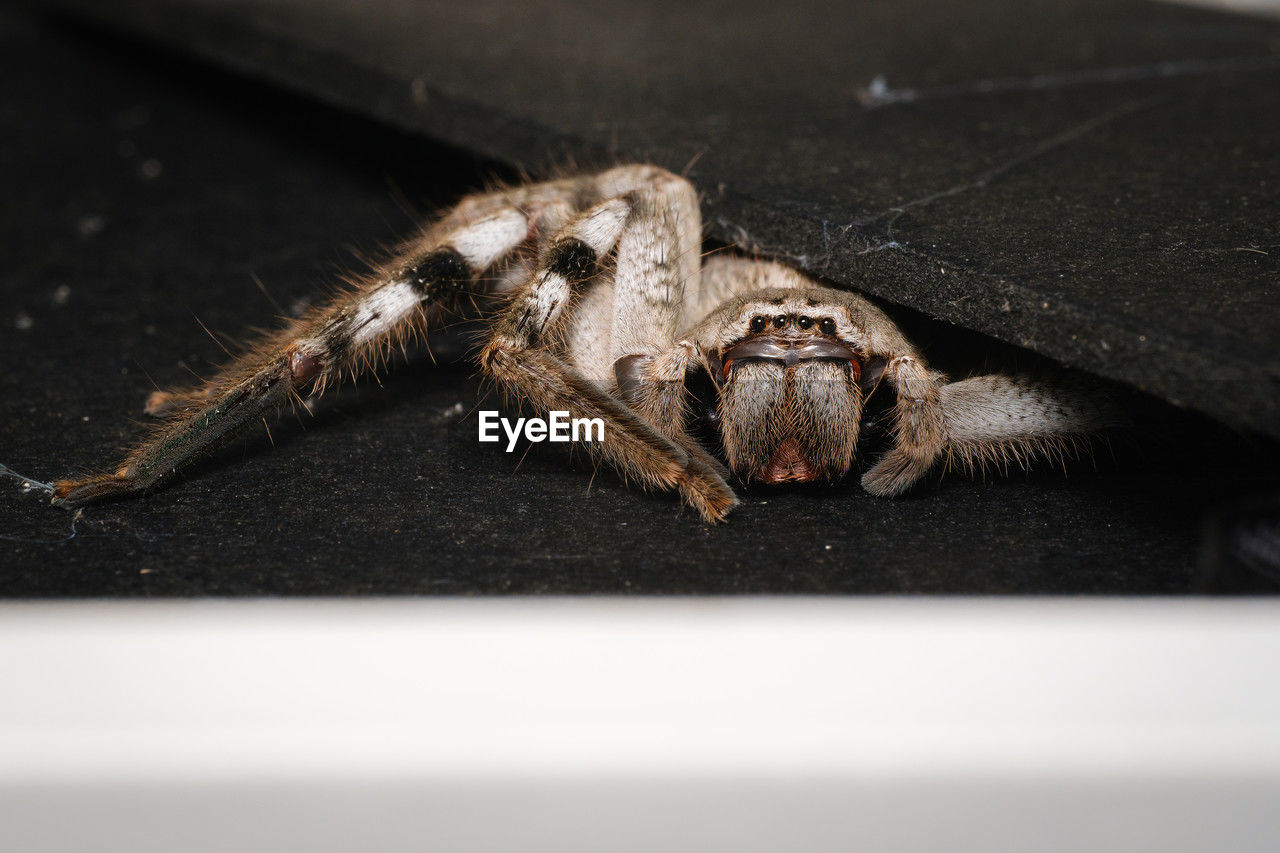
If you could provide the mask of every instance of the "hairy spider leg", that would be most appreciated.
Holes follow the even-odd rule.
[[[697,195],[689,182],[669,175],[655,177],[646,192],[637,194],[635,214],[619,239],[612,303],[612,377],[620,396],[659,433],[679,446],[703,469],[713,471],[725,481],[729,475],[727,469],[692,438],[687,429],[686,375],[702,360],[697,347],[688,341],[676,342],[682,329],[695,319],[701,303],[701,221]]]
[[[989,466],[1006,468],[1011,461],[1023,466],[1036,457],[1047,457],[1062,462],[1089,449],[1100,432],[1125,426],[1128,421],[1106,397],[1087,393],[1069,383],[991,374],[948,383],[944,375],[928,370],[918,355],[893,357],[884,372],[897,397],[894,409],[894,445],[861,479],[863,487],[873,495],[888,497],[899,495],[916,483],[941,459],[945,470],[961,470],[970,475]]]
[[[605,424],[604,441],[589,445],[623,472],[650,487],[676,490],[708,520],[719,521],[736,503],[736,497],[715,469],[666,438],[597,382],[586,377],[543,345],[554,324],[579,288],[596,274],[615,245],[619,245],[618,269],[625,270],[635,264],[632,248],[640,238],[623,234],[650,226],[643,213],[653,202],[654,189],[648,186],[602,202],[574,218],[551,243],[526,289],[515,297],[499,319],[480,359],[485,372],[516,398],[529,400],[538,410],[568,409],[574,417],[601,418]],[[614,282],[615,291],[636,286],[626,272]]]
[[[303,391],[320,392],[346,373],[353,375],[381,359],[392,344],[426,325],[430,317],[468,290],[479,276],[529,237],[530,221],[523,211],[509,206],[426,239],[345,294],[270,335],[218,373],[204,387],[181,392],[163,403],[172,404],[178,413],[129,454],[116,472],[54,483],[54,502],[67,508],[144,491],[169,478]]]
[[[939,400],[947,427],[947,468],[972,473],[990,466],[1005,470],[1011,462],[1022,466],[1035,457],[1048,457],[1060,463],[1089,450],[1100,433],[1128,426],[1128,421],[1107,396],[1062,382],[1032,381],[1022,376],[984,375],[941,386]]]
[[[616,383],[620,397],[656,431],[677,445],[703,468],[714,472],[727,483],[731,472],[696,441],[688,431],[689,407],[687,380],[689,373],[705,361],[701,348],[692,341],[683,340],[655,356],[642,355],[624,356],[615,363]]]
[[[947,445],[947,432],[944,411],[940,402],[940,387],[943,380],[940,374],[932,374],[918,357],[913,355],[894,355],[888,358],[884,376],[895,392],[893,446],[862,478],[861,483],[867,491],[878,496],[893,496],[903,492],[926,475]]]

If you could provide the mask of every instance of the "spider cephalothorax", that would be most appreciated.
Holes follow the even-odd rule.
[[[712,354],[711,366],[720,388],[719,424],[730,468],[741,477],[767,483],[833,481],[843,476],[854,462],[864,395],[861,382],[865,355],[847,313],[803,292],[760,293],[742,309],[746,335],[727,342]]]
[[[690,377],[705,370],[717,397],[711,409],[730,469],[741,479],[770,483],[835,481],[854,467],[866,397],[882,382],[892,389],[892,447],[861,477],[864,488],[876,495],[899,495],[939,463],[961,467],[1062,449],[1107,426],[1110,416],[1094,399],[1065,387],[991,374],[953,383],[927,368],[921,355],[882,311],[856,294],[824,287],[781,264],[724,254],[701,263],[701,222],[696,193],[687,181],[655,166],[637,165],[471,196],[356,286],[267,337],[199,388],[152,394],[146,410],[167,420],[113,472],[55,483],[55,503],[70,506],[147,491],[287,401],[318,393],[344,375],[375,366],[407,335],[428,330],[477,295],[506,296],[491,314],[479,364],[504,391],[542,411],[562,410],[604,423],[603,440],[590,446],[625,473],[652,487],[676,490],[708,520],[719,520],[736,504],[727,469],[696,439],[690,427]]]

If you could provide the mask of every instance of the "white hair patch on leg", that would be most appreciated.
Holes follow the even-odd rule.
[[[415,289],[406,282],[394,282],[377,289],[359,302],[351,321],[353,331],[352,342],[358,345],[363,344],[379,336],[395,325],[417,306],[422,299]]]
[[[508,210],[482,220],[459,231],[450,238],[449,243],[474,269],[485,269],[511,250],[528,236],[529,224],[525,215],[515,210]]]
[[[597,206],[569,228],[569,235],[578,239],[594,250],[598,254],[602,255],[610,251],[617,240],[632,210],[631,205],[622,199],[612,199]]]

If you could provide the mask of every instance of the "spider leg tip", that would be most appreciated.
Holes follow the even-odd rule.
[[[77,480],[56,480],[51,484],[53,488],[51,503],[55,506],[70,510],[77,509],[87,504],[122,497],[138,490],[137,482],[131,477],[118,473],[93,476]]]

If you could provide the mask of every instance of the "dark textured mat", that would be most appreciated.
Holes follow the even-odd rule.
[[[436,365],[419,352],[382,381],[328,397],[303,429],[287,416],[265,433],[241,443],[170,488],[140,500],[90,508],[75,518],[9,478],[0,482],[0,593],[6,596],[526,592],[1179,592],[1197,589],[1265,589],[1269,579],[1233,550],[1238,519],[1254,525],[1258,504],[1237,512],[1235,503],[1276,484],[1277,449],[1143,398],[1129,400],[1139,418],[1159,432],[1120,443],[1116,460],[982,483],[952,478],[899,502],[872,499],[851,482],[833,489],[749,492],[729,524],[710,529],[670,499],[629,490],[607,471],[594,477],[587,461],[542,445],[511,456],[474,440],[479,384],[467,362]],[[94,44],[100,37],[7,18],[0,30],[6,96],[1,100],[0,302],[0,463],[44,480],[74,469],[104,466],[138,433],[141,401],[151,389],[206,370],[222,353],[196,322],[231,337],[277,313],[255,276],[286,311],[354,261],[348,245],[369,251],[403,233],[413,221],[398,196],[425,212],[472,187],[489,168],[464,156],[131,46]],[[1032,366],[1035,357],[909,314],[900,314],[944,369],[975,362]]]
[[[828,278],[1143,389],[1246,428],[1280,436],[1280,237],[1280,23],[1135,0],[972,0],[951,4],[932,0],[668,2],[420,2],[416,0],[130,0],[114,3],[61,0],[92,17],[510,163],[534,165],[565,160],[648,159],[678,170],[692,163],[713,236],[788,259]]]

